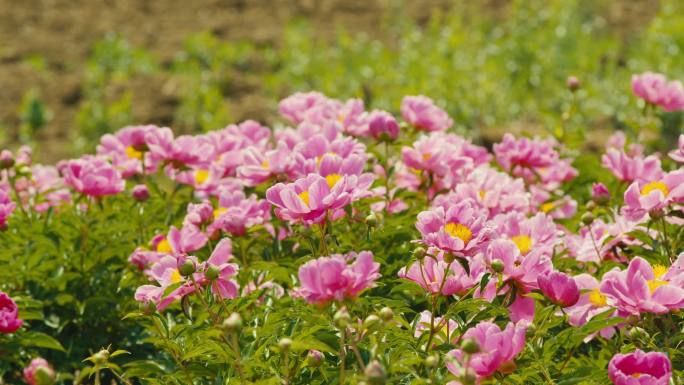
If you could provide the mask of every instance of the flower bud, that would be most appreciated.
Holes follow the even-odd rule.
[[[341,329],[346,327],[351,321],[351,317],[346,308],[343,307],[336,312],[333,317],[333,320],[336,326]]]
[[[313,349],[308,352],[307,356],[306,361],[307,366],[314,368],[315,368],[319,367],[322,363],[324,359],[324,355],[319,351]]]
[[[592,199],[596,204],[601,205],[606,205],[610,200],[610,193],[608,189],[604,184],[600,183],[594,183],[592,186]]]
[[[380,317],[383,321],[388,322],[392,320],[394,316],[393,310],[389,307],[383,307],[379,312]]]
[[[210,264],[207,268],[205,272],[205,276],[208,280],[212,281],[216,280],[219,276],[220,274],[220,270],[218,266],[212,265]]]
[[[145,315],[151,315],[155,313],[156,311],[156,305],[152,302],[141,302],[139,305],[139,311]]]
[[[426,255],[426,249],[420,246],[417,246],[413,251],[412,255],[415,259],[420,260],[422,260]]]
[[[53,385],[56,379],[56,375],[53,369],[49,367],[43,366],[37,368],[34,375],[35,381],[35,385]]]
[[[104,364],[108,361],[110,354],[108,350],[104,349],[102,349],[97,353],[93,356],[95,364],[99,365],[103,365]]]
[[[491,267],[494,272],[499,273],[503,272],[505,268],[503,261],[496,259],[491,262]]]
[[[648,333],[643,329],[639,327],[634,327],[629,330],[629,337],[633,339],[639,339],[643,338],[648,337]]]
[[[461,344],[461,349],[464,353],[469,354],[475,354],[479,352],[480,352],[480,347],[478,343],[478,342],[473,339],[467,338],[469,339],[464,339]]]
[[[15,160],[12,154],[9,150],[3,150],[0,154],[0,169],[8,169],[14,166],[15,162]]]
[[[366,367],[364,374],[367,380],[370,385],[383,385],[386,383],[387,375],[384,367],[376,360],[372,360]]]
[[[453,263],[456,258],[452,253],[448,252],[444,252],[443,257],[444,261],[447,263]]]
[[[664,211],[661,209],[654,209],[649,211],[649,216],[654,220],[658,220],[664,217],[665,215]]]
[[[439,364],[439,356],[433,354],[426,357],[424,361],[425,366],[429,368],[434,368],[438,366]]]
[[[189,276],[195,272],[196,268],[194,261],[193,262],[190,258],[184,257],[186,258],[179,258],[178,262],[178,270],[181,276],[185,277]]]
[[[462,382],[461,380],[462,385],[475,385],[477,381],[477,378],[475,374],[470,371],[467,371],[462,377]]]
[[[366,224],[371,227],[375,227],[378,223],[378,218],[375,213],[372,213],[367,216],[366,215],[365,222]]]
[[[377,325],[380,321],[379,317],[375,315],[370,315],[365,318],[365,319],[362,324],[363,328],[367,330],[372,328]]]
[[[566,81],[566,85],[569,90],[573,92],[577,91],[580,87],[581,84],[579,79],[575,76],[569,76]]]
[[[149,196],[149,190],[145,184],[139,184],[135,186],[134,186],[131,192],[132,195],[135,200],[141,202],[148,200]]]
[[[293,341],[289,338],[283,338],[278,342],[278,346],[281,352],[288,352],[290,349],[292,345]]]
[[[242,327],[242,319],[238,312],[233,312],[228,318],[223,321],[222,326],[225,331],[230,333],[239,331]]]
[[[591,225],[593,222],[595,218],[593,214],[591,212],[587,212],[583,214],[581,218],[582,223],[586,225]]]
[[[596,207],[596,203],[593,201],[588,201],[586,204],[586,209],[589,211],[593,211]]]

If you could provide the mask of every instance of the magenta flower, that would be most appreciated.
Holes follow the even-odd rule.
[[[252,194],[248,199],[242,191],[227,191],[220,194],[219,199],[219,206],[214,212],[214,221],[207,230],[208,234],[213,234],[217,230],[222,230],[236,236],[244,235],[248,229],[254,226],[263,224],[269,220],[271,216],[269,202],[262,199],[257,199],[256,195]]]
[[[151,156],[147,153],[148,147],[146,139],[147,133],[151,134],[161,128],[151,125],[145,126],[132,126],[126,127],[113,134],[106,134],[101,138],[100,143],[97,147],[97,154],[110,159],[115,168],[121,172],[123,178],[128,178],[134,175],[142,172],[142,162],[145,161],[146,171],[144,172],[151,173],[156,169],[156,163]]]
[[[319,105],[326,103],[328,99],[326,96],[318,92],[310,92],[306,93],[296,93],[280,101],[279,108],[279,113],[294,123],[298,124],[305,120],[310,110]]]
[[[322,306],[331,301],[341,302],[347,299],[352,299],[356,297],[364,290],[373,286],[375,280],[380,277],[379,270],[380,264],[373,261],[373,253],[369,251],[363,251],[359,253],[351,252],[345,255],[337,254],[320,258],[307,262],[299,268],[299,278],[301,286],[294,294],[298,297],[304,298],[308,303]]]
[[[523,256],[533,253],[551,255],[555,246],[559,243],[558,230],[556,225],[551,217],[541,212],[530,218],[519,212],[511,212],[499,215],[492,220],[496,225],[498,235],[509,239],[516,245]]]
[[[11,199],[7,191],[0,187],[0,230],[5,228],[7,223],[7,219],[11,216],[16,207],[16,205]]]
[[[178,269],[178,258],[168,255],[163,257],[157,262],[153,264],[147,272],[150,278],[157,282],[160,286],[152,285],[143,285],[137,288],[134,298],[139,302],[156,304],[159,311],[162,311],[174,302],[195,291],[195,287],[182,276]],[[167,289],[172,291],[166,293]],[[188,258],[184,255],[183,258]]]
[[[530,253],[526,255],[521,254],[520,249],[513,241],[506,239],[496,239],[490,243],[485,254],[485,260],[490,266],[493,261],[498,260],[502,262],[504,267],[502,280],[514,283],[524,293],[534,290],[539,288],[538,281],[538,277],[547,273],[553,268],[549,257],[541,253]]]
[[[149,197],[149,191],[148,187],[144,184],[138,184],[131,189],[131,194],[134,199],[141,202],[146,201]]]
[[[333,178],[327,178],[317,174],[311,174],[306,177],[299,179],[293,183],[287,184],[279,183],[269,188],[266,192],[266,198],[275,208],[276,215],[281,218],[293,222],[302,222],[309,224],[323,222],[329,212],[342,208],[352,201],[352,193],[347,191],[347,177]]]
[[[641,182],[633,182],[624,193],[624,202],[623,213],[631,220],[638,220],[651,211],[664,209],[674,203],[679,203],[684,202],[684,170],[677,170],[666,174],[660,179],[649,183]]]
[[[608,373],[611,380],[615,385],[669,385],[672,374],[672,369],[670,361],[666,354],[659,352],[644,352],[638,349],[632,353],[614,355],[608,366]]]
[[[666,111],[677,111],[684,108],[684,86],[678,81],[668,81],[664,75],[650,72],[646,72],[640,75],[632,74],[632,90],[635,95],[645,100],[647,103],[660,106]]]
[[[453,125],[453,121],[444,110],[435,105],[431,99],[425,96],[420,95],[418,96],[405,96],[402,101],[400,110],[403,119],[419,130],[428,131],[445,131]]]
[[[187,213],[184,219],[183,224],[184,226],[191,225],[196,227],[200,227],[204,225],[209,224],[214,218],[215,212],[211,202],[207,200],[200,203],[189,203],[187,207]]]
[[[383,111],[375,110],[368,115],[368,128],[370,136],[376,139],[385,140],[394,140],[398,137],[400,128],[395,118],[387,112]]]
[[[23,321],[18,318],[18,308],[15,302],[4,292],[0,291],[0,333],[6,333],[4,334],[12,333],[19,329],[23,325]]]
[[[575,305],[578,302],[580,294],[577,284],[573,278],[561,272],[553,271],[537,276],[537,282],[542,293],[553,303],[562,307],[567,307]]]
[[[493,225],[486,221],[487,213],[478,207],[470,200],[466,200],[447,207],[436,207],[418,214],[416,226],[422,236],[422,243],[453,253],[458,256],[471,256],[485,246],[493,232]]]
[[[669,281],[670,277],[666,277],[667,269],[659,265],[653,267],[644,259],[636,256],[630,263],[627,269],[622,271],[615,269],[605,274],[600,285],[600,293],[605,296],[608,305],[615,307],[623,314],[629,314],[638,316],[641,312],[655,313],[660,314],[684,308],[684,288]]]
[[[593,183],[591,192],[593,201],[600,204],[608,202],[610,199],[610,193],[607,187],[602,183]]]
[[[46,379],[50,379],[54,381],[56,375],[53,368],[49,364],[45,359],[41,358],[34,358],[27,367],[23,369],[24,380],[30,385],[40,385],[45,384],[38,379],[42,376],[47,377]],[[40,369],[43,373],[41,374],[37,373]]]
[[[467,355],[460,349],[451,350],[448,355],[456,361],[447,361],[447,367],[451,373],[457,376],[461,375],[466,365],[481,379],[491,376],[497,371],[506,374],[511,372],[515,367],[514,358],[524,349],[527,326],[527,322],[509,323],[503,331],[499,326],[491,322],[483,321],[463,334],[462,340],[471,339],[478,343],[481,351],[470,356],[469,362],[465,362]]]
[[[85,195],[97,197],[107,195],[114,195],[119,193],[125,189],[125,182],[118,171],[108,162],[100,158],[89,156],[83,158],[70,160],[65,162],[60,169],[66,185]]]
[[[678,148],[674,150],[669,153],[670,158],[671,158],[677,162],[682,163],[684,163],[684,134],[679,135],[678,144]]]
[[[476,277],[472,278],[457,261],[449,264],[443,260],[441,252],[437,257],[427,256],[421,261],[414,262],[411,266],[402,268],[398,273],[398,277],[413,281],[430,293],[448,296],[456,294],[462,295],[479,282]]]
[[[279,143],[278,148],[265,152],[257,147],[251,147],[244,150],[242,154],[242,165],[238,166],[235,173],[249,186],[256,186],[267,181],[273,177],[285,177],[289,178],[293,176],[294,160],[292,152],[285,143]]]
[[[630,156],[621,149],[609,148],[602,157],[602,166],[611,171],[616,178],[622,181],[629,182],[637,181],[648,182],[659,179],[662,175],[661,163],[659,158],[653,155],[645,157],[638,155]]]
[[[200,270],[206,272],[210,265],[218,269],[219,273],[217,278],[210,282],[212,292],[217,296],[224,299],[237,298],[239,291],[239,286],[233,278],[238,274],[238,265],[228,262],[233,259],[232,250],[232,243],[229,238],[223,238],[216,246],[207,262],[201,266]],[[207,283],[207,277],[201,278],[201,283]]]
[[[549,167],[555,163],[558,159],[559,155],[554,148],[555,144],[554,140],[542,140],[538,138],[531,139],[524,137],[516,139],[514,135],[507,133],[502,139],[501,143],[495,144],[493,147],[497,162],[506,170],[510,171],[517,176],[520,172],[515,170],[527,168],[536,169]]]

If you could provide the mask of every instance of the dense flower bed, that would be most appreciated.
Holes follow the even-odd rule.
[[[653,384],[681,383],[683,370],[684,236],[681,230],[684,198],[684,135],[668,157],[647,153],[636,130],[614,133],[601,157],[575,165],[576,153],[554,138],[505,136],[490,150],[448,131],[454,121],[426,96],[405,96],[398,118],[385,111],[367,111],[360,100],[339,101],[311,91],[282,99],[278,109],[289,125],[271,129],[251,120],[204,134],[175,136],[169,128],[134,126],[103,136],[95,154],[50,165],[33,164],[30,148],[1,152],[0,221],[6,270],[0,277],[0,348],[5,353],[0,370],[9,382],[23,378],[28,384],[76,383],[227,384],[385,384],[588,383]],[[684,103],[682,84],[647,72],[633,78],[633,93],[646,101],[645,112],[682,110]],[[596,175],[599,163],[603,168],[597,181],[582,175]]]

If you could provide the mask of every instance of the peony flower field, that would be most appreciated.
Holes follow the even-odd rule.
[[[649,385],[684,384],[684,134],[664,152],[649,145],[648,134],[658,130],[667,113],[684,109],[684,86],[662,74],[647,72],[632,76],[630,100],[637,123],[616,131],[596,150],[569,145],[564,130],[545,136],[505,135],[488,147],[453,132],[454,119],[434,100],[424,95],[404,96],[397,113],[368,109],[360,99],[339,100],[315,91],[295,93],[279,102],[280,124],[269,128],[251,119],[197,135],[175,133],[171,128],[151,125],[129,126],[101,137],[96,152],[50,165],[36,163],[30,147],[0,153],[0,261],[0,384],[367,384],[590,384]],[[573,76],[566,83],[570,97],[583,85]]]

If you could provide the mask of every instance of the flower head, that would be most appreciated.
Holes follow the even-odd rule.
[[[15,302],[4,292],[0,291],[0,333],[12,333],[19,329],[23,325],[23,321],[18,318],[18,308]]]
[[[564,307],[574,306],[578,301],[580,296],[580,292],[574,279],[566,274],[555,271],[551,271],[537,277],[537,281],[540,289],[545,296],[555,304]]]
[[[668,81],[664,75],[658,73],[646,72],[640,75],[632,74],[632,90],[635,95],[643,99],[648,103],[661,106],[666,111],[676,111],[684,109],[684,87],[680,81]]]
[[[626,354],[616,354],[610,361],[608,367],[608,373],[611,380],[615,385],[665,385],[669,384],[672,373],[671,363],[666,354],[659,352],[649,352],[647,353],[637,349],[636,351]]]
[[[428,131],[445,131],[453,125],[453,121],[444,110],[435,105],[431,99],[425,96],[420,95],[418,96],[405,96],[402,101],[401,106],[401,114],[404,120],[411,124],[419,130]]]

